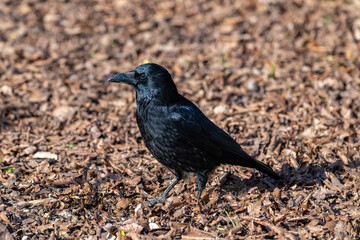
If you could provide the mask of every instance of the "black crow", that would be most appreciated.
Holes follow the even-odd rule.
[[[159,197],[147,199],[152,205],[160,202],[164,202],[169,192],[182,178],[185,172],[194,172],[197,177],[196,181],[198,188],[197,198],[199,199],[208,179],[208,173],[221,164],[228,164],[237,165],[254,168],[266,174],[275,179],[281,178],[267,165],[258,161],[245,153],[238,143],[224,131],[218,127],[203,114],[200,109],[187,99],[179,94],[171,76],[165,68],[159,65],[152,63],[148,63],[139,66],[130,72],[120,73],[109,78],[108,81],[128,84],[134,87],[136,91],[136,101],[137,105],[136,114],[137,123],[146,146],[155,158],[169,169],[176,177],[176,178]]]

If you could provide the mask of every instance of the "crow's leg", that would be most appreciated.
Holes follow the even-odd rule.
[[[196,181],[198,188],[197,198],[200,199],[203,189],[204,189],[208,179],[207,172],[203,172],[205,173],[198,173],[196,174],[197,178]]]
[[[176,179],[167,187],[165,191],[160,194],[161,195],[155,198],[151,198],[147,199],[151,206],[157,203],[165,202],[166,199],[168,194],[173,187],[182,179],[183,174],[180,172],[174,172],[175,176],[176,174]]]

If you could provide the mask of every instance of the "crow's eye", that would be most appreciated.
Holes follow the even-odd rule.
[[[146,74],[145,73],[141,73],[139,76],[139,77],[141,80],[145,80],[146,78]]]

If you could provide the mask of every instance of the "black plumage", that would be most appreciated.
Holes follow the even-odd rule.
[[[107,81],[114,82],[125,83],[133,86],[136,91],[136,101],[137,105],[136,116],[137,122],[142,136],[146,146],[156,159],[174,173],[176,178],[164,192],[158,197],[147,200],[152,204],[165,201],[168,193],[183,177],[184,172],[192,172],[196,174],[197,178],[198,192],[197,196],[199,199],[206,184],[208,177],[208,173],[220,164],[228,164],[237,165],[254,168],[266,174],[275,179],[280,178],[269,166],[258,161],[245,153],[238,143],[224,131],[218,127],[211,121],[190,101],[178,93],[177,89],[170,75],[166,69],[156,64],[151,63],[141,65],[132,71],[114,75]]]

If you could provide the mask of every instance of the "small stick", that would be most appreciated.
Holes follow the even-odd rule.
[[[58,199],[52,198],[47,198],[43,199],[39,199],[37,200],[27,201],[18,202],[14,205],[17,207],[24,207],[34,205],[38,205],[54,202],[58,201]]]
[[[267,222],[265,222],[259,219],[248,217],[243,216],[245,217],[241,217],[239,218],[244,220],[251,221],[252,221],[257,224],[264,226],[272,230],[276,233],[280,235],[282,235],[288,239],[295,240],[296,240],[296,237],[285,229],[274,225]]]

